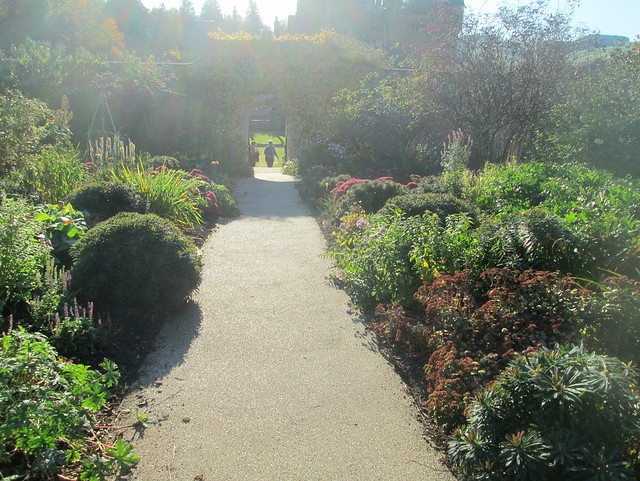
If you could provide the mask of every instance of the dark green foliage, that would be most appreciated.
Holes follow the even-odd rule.
[[[472,221],[475,221],[476,215],[476,210],[472,204],[461,200],[450,194],[420,193],[411,193],[393,197],[387,201],[384,206],[378,213],[385,215],[396,209],[400,209],[405,216],[420,216],[427,212],[436,213],[443,224],[448,216],[454,214],[464,213],[471,217]]]
[[[429,193],[443,194],[448,192],[447,188],[443,181],[442,176],[430,175],[432,176],[425,176],[420,180],[418,189],[416,189],[416,192]]]
[[[367,180],[350,187],[348,191],[338,200],[335,211],[331,220],[334,224],[338,224],[340,220],[352,207],[360,206],[366,214],[375,213],[382,208],[389,199],[407,193],[409,189],[404,185],[392,181],[382,180]]]
[[[481,252],[478,270],[494,267],[503,267],[520,270],[532,269],[580,273],[587,263],[584,252],[588,244],[587,240],[555,215],[540,209],[532,209],[521,213],[515,213],[497,217],[479,228],[478,235],[479,247]]]
[[[637,278],[640,267],[640,260],[637,254],[640,241],[640,187],[636,180],[616,178],[609,173],[573,164],[556,165],[552,164],[533,163],[524,165],[510,164],[502,166],[487,166],[477,177],[473,187],[466,193],[481,209],[496,213],[514,213],[534,207],[540,207],[556,215],[575,232],[589,241],[583,245],[582,261],[586,263],[585,269],[593,278],[602,279],[602,272],[611,271]]]
[[[201,259],[197,249],[173,224],[157,216],[132,213],[121,213],[92,228],[72,249],[71,253],[73,260],[71,289],[83,301],[94,301],[99,308],[118,309],[132,309],[144,312],[155,312],[175,309],[198,287],[200,280]]]
[[[10,465],[13,472],[21,468],[39,474],[38,479],[52,479],[60,466],[65,465],[72,460],[85,458],[90,465],[86,440],[95,421],[95,414],[106,402],[109,388],[117,384],[119,375],[112,363],[105,361],[101,365],[104,375],[85,366],[62,360],[43,335],[13,331],[0,339],[0,470],[5,473],[4,465]]]
[[[566,346],[552,350],[544,350],[513,361],[491,386],[477,396],[467,413],[467,425],[458,431],[449,446],[449,452],[465,480],[506,480],[582,481],[587,479],[617,481],[634,480],[628,458],[639,429],[637,383],[636,373],[617,359],[586,352],[582,347]]]
[[[148,209],[148,204],[136,190],[132,185],[119,182],[113,182],[101,181],[84,185],[70,195],[68,201],[73,205],[75,209],[89,213],[89,219],[92,225],[94,225],[115,215],[121,212],[127,212],[146,213]]]
[[[148,163],[148,166],[154,168],[161,167],[165,167],[169,169],[180,169],[180,161],[174,157],[168,156],[153,156]]]
[[[624,361],[631,361],[640,365],[640,282],[624,277],[613,277],[606,280],[596,288],[592,298],[592,306],[583,328],[583,333],[589,348],[617,357]]]

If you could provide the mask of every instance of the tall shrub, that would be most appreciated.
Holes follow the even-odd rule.
[[[77,152],[72,150],[57,150],[48,148],[39,153],[29,165],[26,174],[26,180],[32,190],[38,194],[46,203],[55,203],[64,201],[68,194],[79,186],[87,175]]]
[[[63,145],[68,141],[70,133],[68,129],[67,118],[63,115],[58,115],[50,109],[41,101],[27,98],[18,91],[8,91],[0,95],[0,177],[14,170],[22,168],[34,154],[41,152],[46,145]]]
[[[44,241],[45,233],[45,226],[39,221],[33,217],[33,209],[26,201],[19,199],[13,199],[0,196],[0,312],[8,305],[15,307],[17,303],[29,301],[32,289],[39,283],[41,270],[50,253]]]

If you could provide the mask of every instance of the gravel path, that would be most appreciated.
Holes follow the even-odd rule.
[[[147,412],[151,423],[142,436],[127,432],[141,461],[130,479],[146,481],[233,480],[325,480],[446,481],[454,479],[422,436],[422,430],[399,377],[376,349],[373,339],[357,317],[345,312],[349,300],[345,293],[330,286],[331,261],[322,256],[325,246],[320,230],[295,190],[293,179],[274,169],[256,169],[255,178],[241,179],[234,191],[243,215],[217,228],[203,248],[205,264],[200,292],[181,318],[170,322],[159,336],[158,349],[147,357],[138,380],[122,408]]]

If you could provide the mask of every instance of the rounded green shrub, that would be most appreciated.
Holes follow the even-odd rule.
[[[81,301],[94,301],[99,308],[116,309],[120,308],[154,312],[174,309],[185,300],[200,284],[201,259],[196,247],[171,222],[151,214],[121,213],[93,227],[70,251],[74,262],[71,272],[71,289]]]
[[[331,221],[336,224],[340,222],[340,220],[352,207],[359,206],[363,209],[364,213],[370,214],[375,213],[383,207],[388,200],[399,195],[406,194],[409,190],[407,186],[392,181],[376,179],[378,180],[368,180],[352,185],[346,193],[337,201],[335,211],[332,216]]]
[[[449,445],[449,452],[463,479],[474,480],[536,480],[581,481],[589,479],[618,481],[636,479],[630,467],[630,461],[640,425],[637,409],[639,402],[636,372],[617,359],[586,352],[582,347],[566,346],[552,350],[544,350],[513,361],[490,387],[480,393],[467,411],[467,424],[458,430]]]
[[[410,193],[394,197],[388,200],[378,214],[388,214],[395,210],[400,209],[406,217],[416,216],[420,216],[427,212],[436,213],[442,223],[447,217],[454,214],[464,213],[467,214],[475,221],[476,217],[476,209],[469,203],[461,200],[450,194],[422,193]]]
[[[180,169],[180,161],[174,157],[170,156],[153,156],[150,160],[148,165],[154,168],[161,167],[165,167],[171,169]]]
[[[72,193],[69,197],[68,201],[73,205],[76,210],[81,210],[90,214],[90,222],[94,225],[115,215],[121,212],[133,212],[145,214],[148,210],[148,203],[143,197],[139,195],[133,186],[125,183],[109,181],[102,181],[87,184]]]
[[[415,190],[424,193],[432,193],[441,194],[448,193],[447,187],[443,181],[442,176],[424,176],[419,183],[419,187]]]

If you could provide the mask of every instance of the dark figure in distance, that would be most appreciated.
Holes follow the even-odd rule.
[[[249,156],[249,166],[254,167],[259,161],[260,154],[257,148],[257,143],[253,140],[250,145]]]
[[[279,158],[278,156],[272,140],[269,140],[268,145],[264,150],[265,160],[267,164],[267,167],[273,167],[274,162],[274,158]]]

